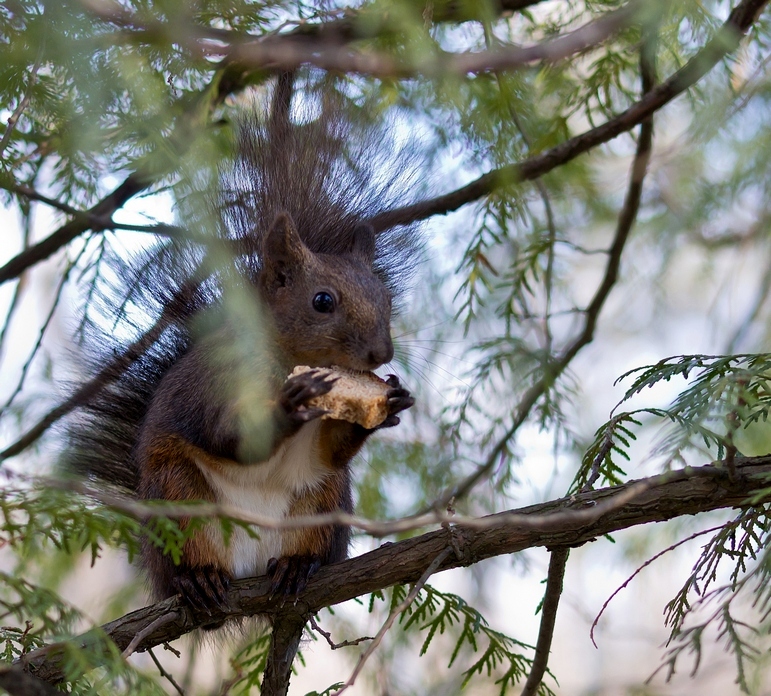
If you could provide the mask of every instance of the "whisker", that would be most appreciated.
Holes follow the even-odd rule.
[[[475,362],[458,356],[453,354],[441,351],[439,349],[427,347],[421,347],[421,349],[445,357],[447,357],[455,361],[459,361],[467,364],[473,367],[477,364]]]

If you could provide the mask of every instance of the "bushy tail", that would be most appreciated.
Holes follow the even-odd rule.
[[[70,418],[67,425],[67,443],[61,463],[66,472],[137,491],[140,477],[134,460],[134,450],[147,409],[161,379],[189,348],[191,341],[189,319],[210,301],[207,282],[190,283],[193,272],[179,267],[182,258],[174,242],[165,242],[129,262],[116,256],[104,262],[114,282],[103,280],[94,290],[103,311],[100,319],[86,321],[81,357],[87,364],[87,373],[102,382],[101,389]],[[174,281],[168,264],[176,265],[180,273]],[[144,341],[148,345],[141,350],[130,348]],[[149,342],[148,329],[158,337]]]

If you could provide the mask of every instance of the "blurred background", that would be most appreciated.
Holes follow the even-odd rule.
[[[99,284],[112,282],[109,255],[130,259],[157,242],[154,226],[167,223],[191,230],[201,222],[202,206],[229,164],[233,116],[241,108],[265,108],[274,80],[265,65],[243,65],[237,79],[227,53],[237,36],[315,35],[306,27],[352,21],[353,32],[333,35],[347,48],[398,60],[409,76],[333,71],[302,62],[295,103],[310,105],[322,89],[333,89],[355,109],[368,108],[388,124],[392,149],[409,148],[415,172],[408,203],[459,189],[479,176],[531,158],[616,116],[641,98],[640,54],[656,55],[655,82],[661,82],[700,52],[732,10],[725,2],[648,2],[589,46],[552,60],[459,74],[437,68],[444,55],[541,45],[621,8],[620,2],[422,3],[407,0],[354,5],[202,0],[49,3],[20,0],[0,6],[1,268],[108,195],[136,172],[151,172],[139,191],[109,213],[104,230],[92,225],[0,286],[0,446],[9,447],[87,376],[79,338],[84,316],[109,331],[109,312],[99,305]],[[764,12],[740,45],[691,89],[653,115],[653,145],[634,223],[621,255],[618,278],[600,307],[593,339],[563,366],[559,361],[580,336],[612,255],[639,142],[639,127],[551,169],[534,181],[520,181],[505,169],[490,192],[453,212],[425,220],[423,255],[393,329],[398,355],[381,373],[396,372],[417,398],[400,426],[374,437],[353,465],[358,515],[391,520],[420,510],[485,463],[496,444],[502,447],[487,475],[455,504],[459,513],[479,515],[559,498],[585,484],[596,432],[621,410],[670,409],[702,373],[662,376],[620,405],[635,377],[627,372],[675,356],[761,355],[767,350],[771,261],[769,242],[769,16]],[[766,667],[765,577],[700,605],[698,584],[690,589],[685,627],[704,624],[704,631],[672,638],[664,610],[690,578],[704,546],[738,511],[727,510],[626,530],[570,551],[545,685],[562,695],[771,693]],[[604,464],[597,487],[722,458],[727,443],[745,456],[764,455],[771,449],[771,434],[763,416],[730,426],[748,377],[725,370],[708,380],[710,408],[675,423],[666,413],[640,413],[622,450]],[[82,611],[71,630],[107,621],[149,603],[141,575],[128,561],[122,532],[101,539],[97,562],[79,536],[69,553],[46,540],[14,539],[7,516],[1,558],[4,577],[29,580]],[[419,620],[408,631],[392,628],[349,694],[498,693],[505,664],[463,680],[487,645],[464,646],[448,668],[462,623],[436,635],[423,656],[418,654],[427,633]],[[483,615],[492,629],[531,646],[536,642],[549,553],[534,549],[436,575],[429,584],[459,597]],[[155,654],[187,694],[248,693],[233,657],[250,639],[241,634],[212,642],[192,635]],[[363,646],[332,650],[318,633],[305,644],[290,694],[320,692],[350,675]],[[66,418],[4,464],[6,491],[35,491],[29,477],[55,473],[65,437]],[[389,613],[389,602],[364,599],[319,614],[319,624],[338,642],[375,634]],[[149,656],[137,653],[129,662],[174,693]],[[668,548],[611,601],[590,637],[591,625],[613,592],[649,559]],[[716,567],[712,588],[733,583],[734,562],[728,553]],[[764,563],[765,516],[746,571]],[[357,534],[351,555],[375,548],[382,542]],[[153,317],[135,317],[136,327],[114,326],[115,332],[147,329]],[[19,607],[3,621],[24,627]],[[120,678],[104,688],[133,692]],[[668,660],[682,646],[670,681]]]

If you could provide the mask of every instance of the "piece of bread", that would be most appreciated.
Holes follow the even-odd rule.
[[[315,408],[321,408],[329,411],[322,419],[337,419],[359,424],[368,429],[373,428],[383,422],[388,416],[387,396],[390,386],[372,372],[357,372],[334,366],[330,368],[314,368],[307,366],[296,366],[289,377],[313,370],[322,373],[336,376],[337,380],[328,393],[309,400],[308,405]]]

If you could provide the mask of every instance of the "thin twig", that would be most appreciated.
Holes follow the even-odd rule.
[[[179,236],[191,238],[192,233],[182,227],[160,223],[153,225],[138,225],[126,223],[119,223],[113,220],[111,216],[98,216],[88,211],[76,209],[65,203],[49,197],[28,186],[15,184],[11,185],[0,185],[1,188],[30,200],[41,202],[70,216],[77,220],[87,223],[89,228],[95,231],[112,230],[118,230],[135,231],[155,234],[163,236]]]
[[[70,221],[42,241],[21,252],[0,268],[0,284],[18,276],[30,267],[48,258],[91,227],[89,220],[93,217],[99,219],[104,219],[110,216],[128,200],[150,184],[140,175],[136,173],[128,176],[114,191],[88,210],[85,218],[77,218]]]
[[[150,647],[147,651],[158,669],[160,674],[163,678],[167,679],[180,696],[185,696],[185,692],[172,676],[162,665]]]
[[[563,582],[569,551],[569,547],[558,547],[551,550],[545,592],[541,610],[541,621],[531,669],[520,696],[535,696],[546,672],[550,653],[558,607],[563,588]]]
[[[118,379],[122,372],[151,347],[167,327],[179,309],[176,305],[198,286],[194,280],[183,285],[152,327],[138,339],[127,347],[122,353],[98,372],[96,376],[82,386],[66,400],[47,414],[13,443],[0,452],[0,462],[17,455],[38,439],[50,426],[76,408],[88,402],[107,385]]]
[[[391,627],[398,616],[410,606],[430,577],[447,557],[454,551],[449,547],[438,554],[419,579],[412,587],[406,598],[392,610],[385,622],[363,654],[359,658],[357,664],[349,678],[340,689],[335,692],[334,696],[339,696],[353,684],[360,673],[364,665],[380,644],[385,634]]]
[[[122,656],[126,658],[135,652],[144,639],[153,633],[157,629],[165,625],[174,621],[178,618],[178,612],[174,611],[170,611],[156,619],[150,624],[137,633],[126,648],[122,652]]]
[[[71,272],[77,265],[87,248],[88,239],[83,247],[78,253],[74,260],[68,263],[59,280],[51,307],[39,331],[36,342],[23,366],[15,388],[1,407],[0,405],[0,417],[10,407],[16,397],[22,390],[29,370],[42,345],[43,340],[59,305],[64,287],[68,280]]]
[[[737,345],[740,345],[742,341],[760,314],[764,306],[767,302],[771,293],[771,261],[769,261],[754,300],[746,315],[729,340],[726,347],[726,354],[735,353]]]
[[[600,610],[592,623],[590,630],[590,638],[595,648],[598,648],[594,635],[595,631],[600,619],[611,602],[622,590],[628,586],[635,577],[641,573],[644,569],[669,552],[698,537],[723,529],[723,524],[694,533],[683,539],[667,547],[647,560],[632,573],[623,584],[618,587],[608,598],[603,604]]]
[[[13,294],[0,335],[0,361],[2,358],[6,338],[16,311],[21,301],[25,287],[27,286],[26,278],[22,273],[19,278],[15,288]],[[28,249],[30,243],[32,227],[32,209],[30,205],[21,207],[24,214],[24,226],[22,240],[22,249]]]
[[[365,636],[352,640],[348,640],[337,643],[334,642],[331,637],[331,633],[322,629],[313,616],[310,616],[309,621],[313,630],[322,635],[332,650],[355,646],[365,641],[372,640],[375,638],[369,636]]]
[[[222,518],[264,529],[287,531],[341,525],[360,530],[376,538],[380,538],[437,525],[459,527],[474,530],[483,530],[506,526],[544,530],[560,526],[567,521],[578,523],[590,523],[644,494],[649,484],[644,481],[627,488],[623,493],[602,502],[580,509],[567,509],[540,517],[514,512],[505,512],[483,517],[460,516],[451,512],[435,511],[388,521],[374,521],[339,511],[322,514],[279,518],[247,512],[233,506],[217,503],[178,504],[168,501],[145,502],[129,496],[95,488],[78,480],[34,479],[47,487],[81,493],[111,508],[140,520],[163,517],[173,519],[200,518]]]
[[[6,184],[1,187],[10,192],[23,197],[29,200],[43,203],[52,208],[73,216],[87,215],[87,211],[81,211],[65,203],[52,198],[43,194],[30,186],[22,184]]]

